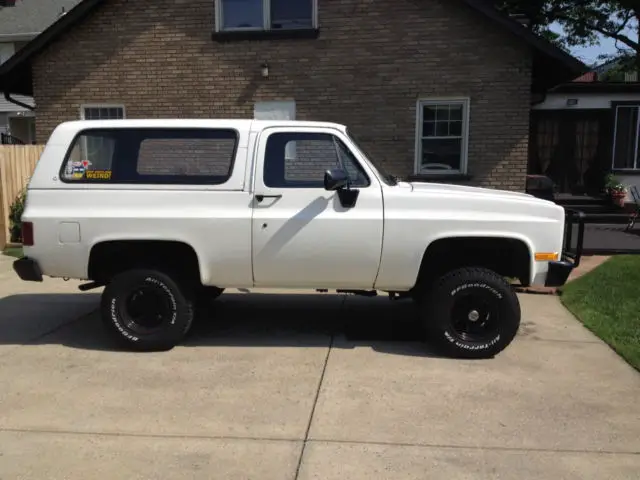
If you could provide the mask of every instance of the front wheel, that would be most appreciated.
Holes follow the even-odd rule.
[[[493,271],[482,268],[461,268],[445,275],[433,284],[426,301],[420,306],[421,314],[426,322],[427,328],[434,340],[452,356],[462,358],[491,358],[506,348],[515,337],[520,326],[521,312],[517,296],[505,279]]]
[[[112,279],[103,292],[101,303],[102,319],[107,328],[121,344],[133,349],[143,351],[158,351],[171,349],[181,341],[192,325],[193,319],[193,303],[176,281],[166,274],[158,271],[141,269],[123,272]]]

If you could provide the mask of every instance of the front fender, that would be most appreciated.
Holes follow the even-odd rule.
[[[420,271],[423,259],[429,248],[437,242],[449,239],[474,238],[491,238],[513,240],[518,241],[525,245],[529,255],[529,282],[533,282],[536,272],[535,267],[533,242],[527,236],[517,232],[480,230],[470,230],[466,231],[446,231],[435,233],[426,237],[417,237],[413,239],[406,235],[402,237],[385,234],[385,238],[379,274],[376,280],[375,289],[390,291],[405,291],[410,289],[416,284]]]

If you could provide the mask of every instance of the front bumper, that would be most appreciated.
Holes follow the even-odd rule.
[[[584,234],[584,223],[585,215],[583,212],[572,210],[567,210],[565,223],[564,242],[562,254],[562,259],[558,261],[549,262],[549,266],[545,286],[550,287],[558,287],[564,285],[572,271],[579,266],[583,252]],[[577,228],[576,247],[573,248],[574,228],[577,224]]]
[[[26,281],[38,282],[42,282],[43,278],[41,270],[39,266],[35,260],[26,257],[17,260],[13,262],[13,268],[14,270],[21,280]]]
[[[573,262],[567,261],[556,261],[554,262],[549,262],[548,272],[546,277],[545,286],[550,287],[558,287],[563,286],[566,282],[569,276],[575,267]]]

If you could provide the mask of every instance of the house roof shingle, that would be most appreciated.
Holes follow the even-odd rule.
[[[38,4],[42,3],[75,4],[73,8],[59,18],[0,67],[0,89],[13,94],[33,95],[32,88],[31,59],[44,49],[53,41],[80,22],[105,0],[38,0],[38,3],[32,0],[19,2],[21,4]],[[466,4],[500,26],[506,29],[530,45],[536,53],[534,57],[534,68],[540,58],[550,61],[552,66],[545,75],[544,86],[548,87],[547,83],[560,83],[568,80],[587,71],[586,65],[551,43],[534,34],[520,23],[494,8],[487,0],[461,0]]]

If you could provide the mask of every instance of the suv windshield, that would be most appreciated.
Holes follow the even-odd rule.
[[[374,161],[373,157],[360,146],[360,142],[356,139],[351,132],[347,131],[347,134],[351,139],[356,147],[360,152],[364,156],[365,156],[371,165],[376,171],[378,175],[386,185],[393,186],[397,185],[398,181],[396,177],[389,174],[382,166],[378,161]]]

